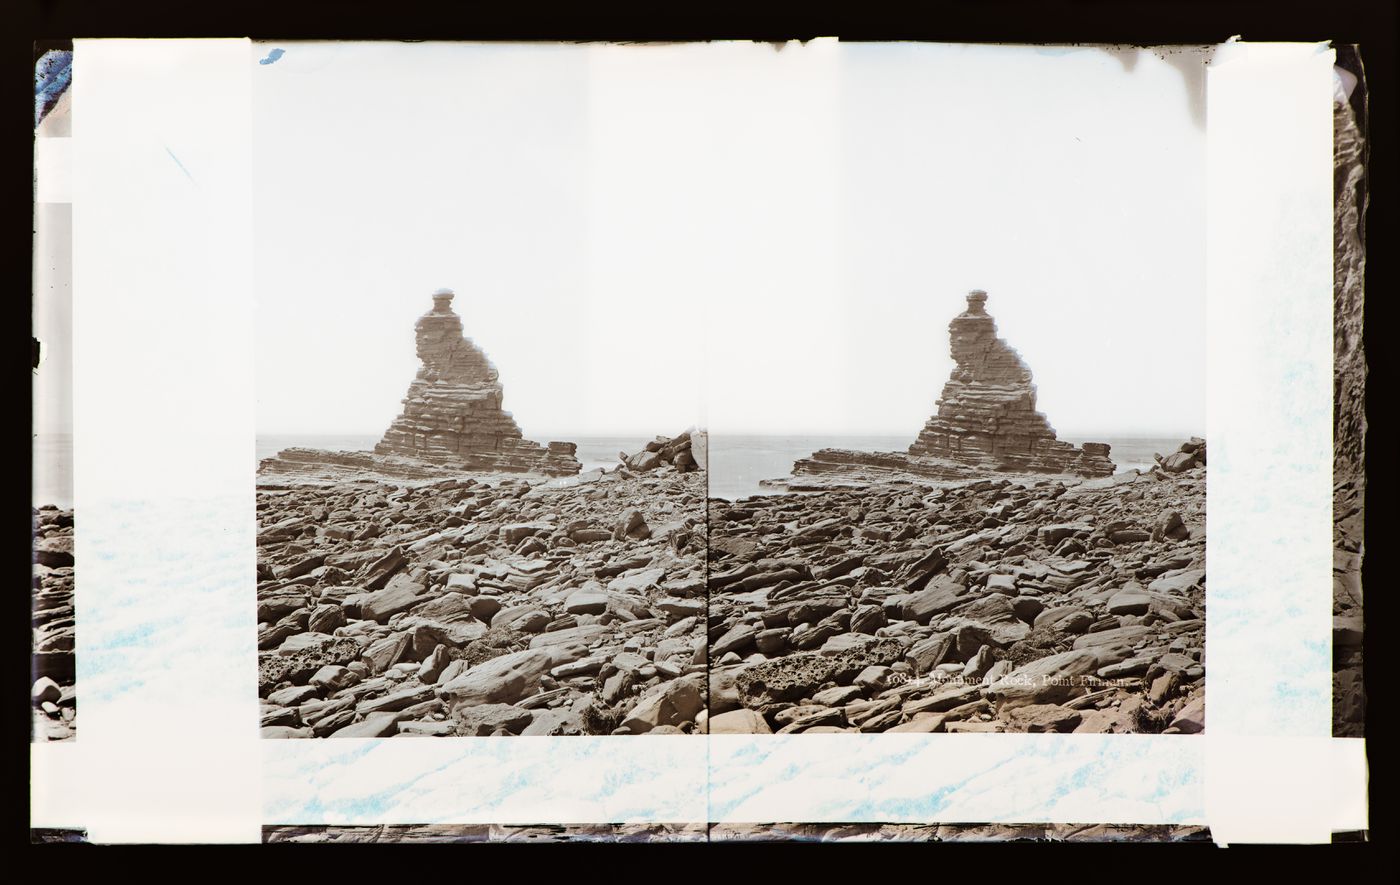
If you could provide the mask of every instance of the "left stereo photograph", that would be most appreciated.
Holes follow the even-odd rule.
[[[682,376],[701,365],[689,331],[659,327],[658,317],[611,307],[588,264],[612,240],[622,249],[647,223],[645,216],[591,224],[592,205],[578,183],[590,136],[581,48],[427,46],[415,55],[433,77],[328,44],[291,44],[254,71],[255,244],[258,263],[257,612],[262,736],[270,738],[689,734],[703,724],[706,692],[706,437]],[[638,340],[652,341],[670,360],[628,359]],[[451,103],[420,88],[435,78],[455,84]],[[403,123],[405,112],[436,121],[431,137]]]

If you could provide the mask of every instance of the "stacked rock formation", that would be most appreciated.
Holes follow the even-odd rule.
[[[387,483],[364,481],[258,490],[258,555],[259,685],[265,738],[692,733],[705,703],[705,474],[666,465],[643,474],[591,472],[557,484],[532,484],[522,479]]]
[[[573,443],[551,441],[547,447],[523,439],[520,428],[509,413],[502,410],[503,391],[496,369],[481,349],[463,335],[462,319],[450,308],[454,293],[444,288],[433,293],[433,309],[419,318],[415,327],[418,356],[422,364],[404,400],[404,409],[373,451],[380,455],[394,455],[481,471],[531,472],[549,475],[572,475],[580,470]]]
[[[957,364],[936,405],[937,411],[908,450],[911,455],[950,459],[1002,472],[1035,472],[1069,474],[1093,477],[1110,475],[1114,469],[1105,443],[1088,443],[1081,449],[1059,440],[1043,414],[1036,410],[1036,391],[1030,371],[1015,350],[998,337],[994,319],[984,310],[988,294],[976,289],[967,296],[967,310],[950,321],[951,355]]]
[[[46,506],[33,511],[35,529],[32,626],[33,630],[33,666],[35,681],[32,687],[31,698],[34,708],[34,741],[70,740],[76,733],[75,674],[75,645],[73,511]]]
[[[1204,728],[1205,469],[1195,466],[1174,474],[1161,469],[1078,482],[1030,478],[991,478],[930,489],[908,482],[755,497],[730,503],[711,499],[709,513],[710,733],[879,732],[1001,732],[1196,733]]]
[[[620,465],[630,471],[642,473],[670,465],[681,473],[704,469],[706,460],[706,433],[692,428],[673,438],[658,436],[641,450],[631,455],[624,452],[619,453]]]
[[[1109,476],[1114,470],[1107,443],[1085,443],[1081,448],[1060,440],[1044,415],[1036,410],[1036,392],[1031,372],[1017,352],[997,336],[995,321],[985,310],[986,292],[974,289],[967,297],[967,309],[952,320],[949,327],[952,359],[957,363],[936,404],[936,411],[906,453],[869,453],[835,449],[824,449],[794,464],[794,475],[862,475],[901,474],[935,480],[952,480],[996,473],[1072,475],[1091,478]]]
[[[1179,473],[1199,467],[1207,466],[1207,449],[1205,441],[1198,437],[1193,437],[1181,445],[1175,453],[1165,456],[1158,453],[1154,454],[1154,460],[1159,468],[1168,473]]]

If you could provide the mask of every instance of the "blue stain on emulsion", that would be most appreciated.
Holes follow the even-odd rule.
[[[71,78],[72,52],[68,50],[51,50],[44,53],[36,63],[35,70],[35,125],[37,126],[57,103],[70,84]]]
[[[267,56],[259,60],[259,65],[267,65],[277,62],[286,52],[280,48],[274,48],[269,52]]]

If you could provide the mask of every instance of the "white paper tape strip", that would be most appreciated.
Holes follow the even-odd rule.
[[[68,137],[41,137],[35,139],[35,183],[36,203],[69,203],[72,198],[72,140]]]
[[[1199,824],[1204,821],[1202,758],[1206,743],[1196,736],[964,734],[898,735],[894,734],[713,736],[711,740],[712,775],[711,820],[719,822],[887,822]]]
[[[75,426],[74,470],[76,531],[77,688],[82,730],[78,743],[84,803],[77,814],[93,841],[216,842],[258,840],[261,808],[257,734],[254,527],[253,333],[249,44],[247,40],[75,40],[73,129]]]
[[[1356,738],[1335,738],[1330,741],[1333,761],[1331,767],[1332,810],[1330,819],[1333,832],[1353,831],[1368,829],[1369,825],[1368,792],[1368,770],[1365,739]]]
[[[703,737],[665,736],[571,737],[273,740],[264,741],[266,824],[289,824],[556,823],[703,822],[707,811],[705,785],[707,742]]]
[[[1332,51],[1314,44],[1232,44],[1219,46],[1208,72],[1208,434],[1212,451],[1208,479],[1207,587],[1207,818],[1217,842],[1324,842],[1330,839],[1332,477]]]

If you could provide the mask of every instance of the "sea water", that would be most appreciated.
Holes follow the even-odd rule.
[[[871,452],[906,452],[914,436],[856,436],[842,435],[820,436],[752,436],[711,434],[709,444],[709,493],[711,497],[733,500],[744,497],[776,493],[782,490],[759,486],[760,480],[785,478],[791,474],[794,462],[824,448],[837,448]],[[1130,469],[1146,470],[1154,466],[1154,453],[1168,454],[1175,451],[1191,435],[1150,436],[1102,434],[1060,437],[1078,446],[1087,441],[1110,444],[1110,457],[1119,472]]]
[[[824,448],[841,448],[873,452],[904,452],[912,440],[910,436],[794,435],[711,435],[709,442],[709,495],[728,500],[778,491],[760,486],[760,480],[789,477],[794,462]],[[33,437],[33,505],[52,504],[66,509],[73,506],[72,436],[68,434],[43,434]],[[1153,454],[1174,452],[1191,434],[1160,436],[1099,434],[1061,437],[1077,445],[1090,440],[1111,445],[1110,457],[1119,471],[1131,469],[1147,470],[1154,465]],[[292,446],[339,451],[371,451],[381,434],[264,434],[256,438],[256,455],[258,462]],[[616,467],[619,453],[636,453],[652,438],[639,436],[573,437],[583,470]]]
[[[33,436],[32,455],[32,502],[34,506],[54,505],[62,509],[71,509],[73,505],[73,455],[71,434],[37,434]]]
[[[341,434],[337,435],[319,434],[260,434],[256,440],[257,461],[272,457],[286,448],[299,447],[336,451],[372,451],[383,434]],[[575,442],[578,447],[575,455],[581,463],[583,471],[617,466],[619,453],[635,454],[654,438],[626,436],[608,437],[585,437],[551,436],[551,439],[562,439]],[[538,440],[543,444],[548,440]]]

